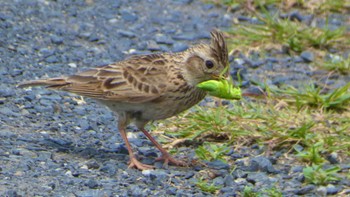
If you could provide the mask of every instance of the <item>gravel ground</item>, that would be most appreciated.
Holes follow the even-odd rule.
[[[211,196],[195,186],[198,177],[207,176],[216,184],[222,184],[219,196],[236,196],[246,186],[253,186],[257,190],[277,185],[285,196],[305,195],[310,196],[318,196],[350,192],[350,180],[345,180],[322,187],[303,184],[302,167],[295,158],[279,161],[283,151],[274,153],[269,157],[259,155],[265,150],[256,145],[238,150],[232,150],[230,154],[236,168],[231,175],[230,166],[219,161],[208,163],[206,167],[200,166],[185,168],[171,166],[167,169],[161,169],[161,163],[154,163],[158,168],[153,171],[140,171],[127,168],[128,155],[116,128],[115,118],[111,112],[89,99],[84,100],[75,95],[36,88],[29,90],[16,89],[15,85],[25,80],[69,74],[91,67],[119,61],[131,54],[140,54],[152,52],[179,51],[187,49],[191,44],[207,40],[210,36],[209,31],[214,28],[224,29],[229,27],[234,13],[226,13],[224,9],[193,0],[163,1],[150,0],[146,1],[84,0],[71,1],[67,0],[50,1],[46,0],[1,0],[0,6],[0,196],[160,196]],[[297,86],[308,81],[320,82],[337,87],[350,81],[350,76],[333,75],[330,79],[326,72],[312,69],[308,63],[314,61],[313,54],[305,50],[300,56],[290,57],[284,54],[262,58],[255,54],[232,61],[232,74],[241,69],[244,86],[254,88],[250,84],[251,79],[262,81],[266,79],[268,84],[277,86],[286,83]],[[151,164],[158,153],[147,139],[138,132],[134,132],[129,136],[143,163]],[[194,158],[194,147],[182,147],[179,157]],[[350,169],[349,161],[339,161],[335,158],[335,163],[345,169]],[[335,27],[340,24],[344,16],[336,16],[332,23]]]

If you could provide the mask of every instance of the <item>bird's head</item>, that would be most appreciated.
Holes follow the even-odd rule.
[[[229,67],[228,58],[228,53],[226,43],[222,33],[215,30],[211,32],[211,44],[201,44],[189,49],[186,53],[184,71],[184,77],[188,83],[194,86],[204,81],[211,80],[215,80],[221,77],[227,77],[228,73],[228,65]]]

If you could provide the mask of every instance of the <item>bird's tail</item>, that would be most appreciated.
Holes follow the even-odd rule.
[[[44,86],[48,88],[59,89],[70,84],[66,79],[62,78],[50,78],[52,79],[36,80],[28,81],[20,83],[17,87],[22,88],[33,86]]]

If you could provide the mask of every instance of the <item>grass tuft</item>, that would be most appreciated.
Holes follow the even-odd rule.
[[[220,160],[226,163],[226,161],[223,157],[228,153],[230,149],[224,144],[219,145],[205,142],[204,145],[198,147],[195,151],[196,154],[199,159],[209,161]]]
[[[284,89],[271,90],[278,96],[280,96],[289,97],[284,100],[287,102],[296,105],[298,109],[307,106],[314,107],[327,110],[330,109],[348,109],[348,105],[350,102],[350,82],[345,85],[341,87],[335,89],[328,93],[323,93],[323,88],[317,87],[313,84],[305,87],[304,90],[299,90],[291,86],[289,86]]]
[[[303,169],[303,173],[305,178],[305,182],[310,183],[317,185],[326,185],[331,182],[338,181],[340,180],[340,177],[337,176],[337,172],[341,169],[337,166],[326,169],[323,169],[322,165],[313,165]]]
[[[221,186],[217,186],[213,183],[211,184],[207,183],[209,182],[202,179],[199,179],[196,184],[202,191],[207,192],[214,194],[215,193],[223,187]]]
[[[340,56],[335,55],[331,55],[330,59],[324,62],[325,63],[320,66],[328,70],[337,71],[343,74],[349,74],[350,72],[350,56],[349,54],[348,58],[344,58]]]

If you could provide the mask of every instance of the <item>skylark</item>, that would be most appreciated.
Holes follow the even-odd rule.
[[[154,168],[153,166],[144,164],[138,161],[133,152],[125,131],[126,127],[129,123],[134,123],[160,151],[163,154],[156,160],[164,160],[164,165],[171,163],[175,165],[186,166],[185,162],[175,159],[145,130],[144,126],[150,121],[168,118],[188,109],[199,102],[206,96],[206,92],[196,87],[197,84],[208,80],[218,79],[223,71],[228,65],[228,56],[227,47],[222,33],[215,30],[211,32],[211,44],[200,44],[192,47],[185,51],[177,53],[168,53],[134,56],[128,59],[112,64],[95,68],[69,76],[29,81],[20,84],[19,87],[36,86],[44,86],[47,88],[66,91],[92,98],[105,105],[111,110],[118,114],[118,128],[128,150],[130,159],[129,168],[133,167],[141,170]]]

